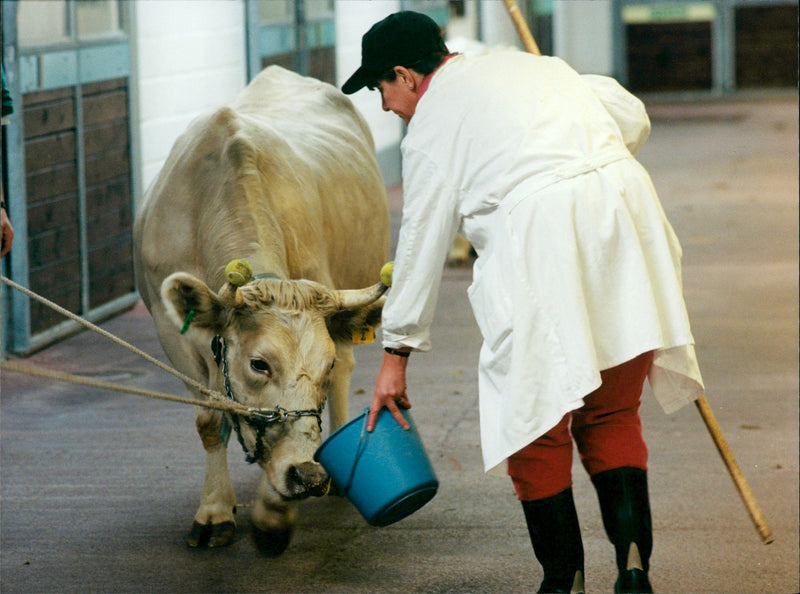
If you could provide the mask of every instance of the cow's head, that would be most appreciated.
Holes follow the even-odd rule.
[[[177,272],[165,279],[162,285],[162,299],[171,318],[181,328],[191,319],[192,339],[206,345],[210,354],[212,337],[219,336],[225,345],[225,374],[209,369],[209,377],[216,378],[214,388],[224,392],[226,376],[230,391],[237,402],[251,408],[268,409],[280,407],[289,411],[313,411],[323,407],[336,361],[335,343],[341,341],[352,342],[354,333],[379,323],[383,301],[380,297],[387,287],[379,283],[366,289],[336,291],[312,281],[267,279],[254,280],[240,287],[226,284],[217,294],[192,274]],[[318,417],[297,415],[270,425],[260,431],[244,422],[239,422],[240,436],[245,450],[262,466],[273,489],[285,500],[325,494],[329,479],[320,465],[313,461],[313,454],[321,442],[321,429]]]

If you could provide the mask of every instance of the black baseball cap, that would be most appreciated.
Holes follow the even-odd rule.
[[[386,71],[398,65],[408,67],[432,53],[439,51],[447,52],[440,29],[434,20],[423,14],[411,11],[402,11],[391,15],[372,26],[362,38],[362,65],[343,85],[342,90],[345,94],[352,94],[369,84]]]

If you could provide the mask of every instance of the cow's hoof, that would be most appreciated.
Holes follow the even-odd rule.
[[[234,542],[236,534],[235,523],[231,521],[217,524],[201,524],[195,521],[189,534],[186,539],[187,545],[193,548],[209,547],[212,548],[226,546]]]
[[[288,529],[280,531],[265,531],[253,526],[253,538],[259,551],[263,556],[273,558],[280,556],[288,547],[291,538],[292,530]]]

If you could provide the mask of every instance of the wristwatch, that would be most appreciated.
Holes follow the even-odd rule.
[[[389,347],[385,347],[384,350],[388,353],[394,355],[400,356],[401,357],[408,358],[410,354],[410,352],[397,350]]]

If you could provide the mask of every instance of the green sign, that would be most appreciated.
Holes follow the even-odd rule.
[[[717,15],[714,5],[709,2],[690,2],[686,3],[664,3],[641,5],[629,5],[622,8],[622,20],[627,24],[664,23],[669,22],[692,22],[713,21]]]

